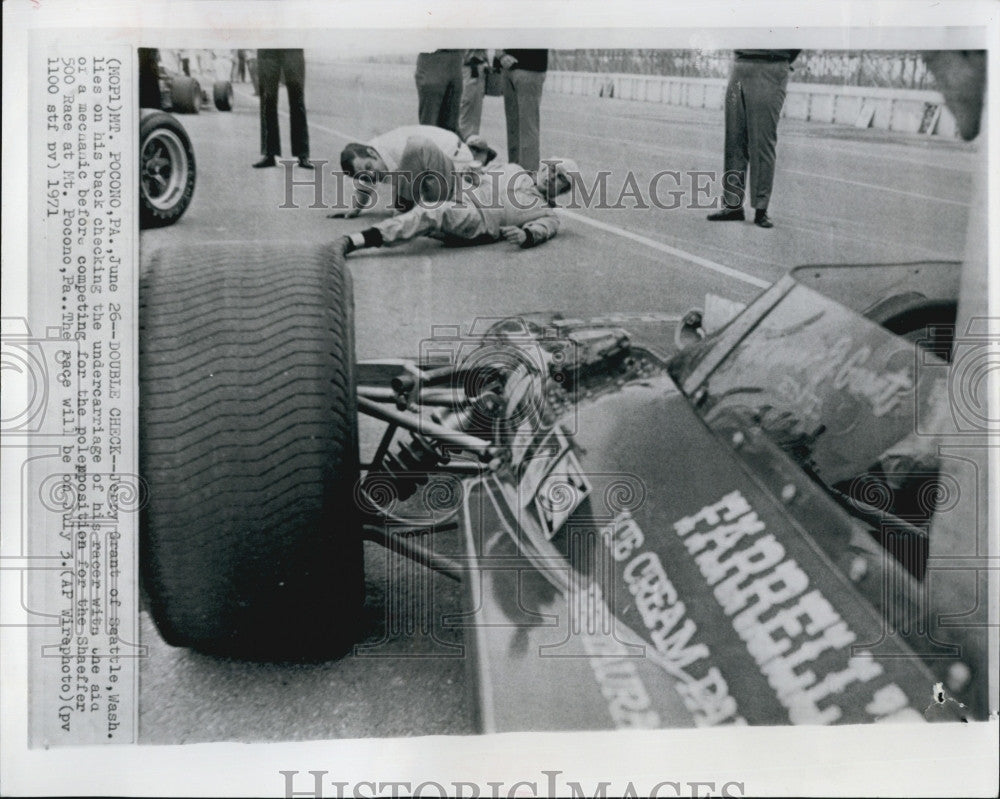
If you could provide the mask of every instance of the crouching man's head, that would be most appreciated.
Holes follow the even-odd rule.
[[[354,177],[358,175],[370,176],[374,182],[382,181],[388,172],[388,167],[378,151],[366,144],[354,142],[345,146],[341,153],[340,159],[342,171],[349,177]]]
[[[554,205],[555,198],[572,188],[575,181],[579,179],[579,170],[577,164],[572,159],[560,157],[551,157],[542,160],[535,181],[538,188],[550,205]]]

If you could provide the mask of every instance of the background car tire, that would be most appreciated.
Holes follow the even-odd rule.
[[[152,615],[166,642],[216,654],[263,660],[314,659],[341,653],[354,641],[364,595],[362,543],[353,494],[359,470],[351,281],[341,252],[334,247],[215,244],[157,252],[140,283],[140,466],[150,497],[142,519],[140,552],[143,580]]]
[[[140,228],[160,227],[173,224],[184,214],[193,196],[196,178],[196,164],[192,144],[182,125],[172,116],[164,111],[141,111],[140,131],[140,157],[139,170]]]
[[[213,86],[214,105],[220,111],[231,111],[233,107],[233,90],[231,81],[216,81]]]
[[[198,113],[201,105],[201,90],[197,81],[193,78],[185,76],[179,76],[172,79],[170,89],[172,110],[177,113]]]
[[[957,315],[957,302],[952,299],[931,300],[914,291],[890,297],[877,303],[866,311],[864,315],[892,332],[933,353],[946,362],[950,362]]]

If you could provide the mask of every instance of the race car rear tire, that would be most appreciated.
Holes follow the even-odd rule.
[[[198,82],[193,78],[185,76],[179,76],[172,79],[170,87],[172,110],[177,113],[198,113],[201,105],[201,91]]]
[[[173,224],[184,214],[192,199],[196,180],[196,165],[193,147],[184,127],[170,113],[142,110],[140,128],[139,198],[140,202],[139,224],[141,228],[161,227]]]
[[[364,595],[362,545],[353,492],[359,469],[351,281],[341,252],[332,247],[214,244],[156,252],[140,284],[140,469],[148,488],[148,502],[141,520],[140,553],[143,581],[154,621],[167,643],[215,654],[262,660],[317,659],[342,653],[354,639]]]
[[[216,81],[213,86],[213,95],[215,107],[220,111],[231,111],[233,107],[233,90],[231,81]]]

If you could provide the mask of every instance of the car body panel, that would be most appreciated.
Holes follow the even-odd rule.
[[[469,598],[474,613],[478,678],[490,710],[489,729],[606,727],[608,711],[593,689],[606,690],[592,664],[601,639],[610,656],[627,664],[637,718],[671,727],[715,724],[846,723],[922,717],[917,709],[935,679],[912,652],[896,640],[886,641],[883,621],[818,543],[793,521],[781,501],[766,490],[694,413],[666,375],[636,381],[576,406],[574,443],[589,485],[584,499],[550,540],[551,550],[540,544],[530,502],[501,478],[478,484],[465,521],[466,535],[478,560]],[[712,509],[734,514],[729,526],[749,530],[724,553],[712,554],[713,544],[692,542],[721,536],[724,518],[709,526]],[[817,491],[799,475],[797,503]],[[579,630],[576,643],[551,647],[569,629]],[[877,663],[864,649],[879,646]],[[507,571],[493,564],[509,558]]]
[[[598,603],[587,582],[581,579],[572,590],[560,590],[548,579],[554,571],[570,577],[565,561],[558,557],[528,559],[520,553],[511,515],[501,511],[500,486],[488,479],[469,483],[463,528],[467,545],[474,558],[464,576],[468,610],[462,618],[445,622],[465,628],[473,665],[479,723],[483,732],[502,732],[528,729],[581,730],[694,726],[694,720],[673,687],[673,679],[644,655],[646,648],[636,634],[611,621],[610,613]],[[589,596],[591,608],[588,612],[583,606]]]

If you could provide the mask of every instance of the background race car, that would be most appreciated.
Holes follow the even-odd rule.
[[[155,64],[160,100],[155,106],[148,105],[145,97],[141,101],[142,107],[157,107],[178,113],[197,113],[203,108],[212,105],[220,111],[231,111],[234,103],[232,76],[235,56],[228,50],[168,49],[153,50],[145,49],[145,56],[140,49],[140,59],[148,59],[150,68]]]
[[[178,120],[161,109],[169,106],[170,102],[164,98],[176,97],[174,84],[179,81],[182,97],[193,96],[196,88],[191,78],[182,77],[175,79],[165,77],[160,65],[158,49],[140,48],[138,53],[141,114],[139,136],[139,189],[140,207],[139,222],[141,228],[160,227],[173,224],[181,218],[192,200],[196,178],[196,166],[193,146],[187,133]]]

